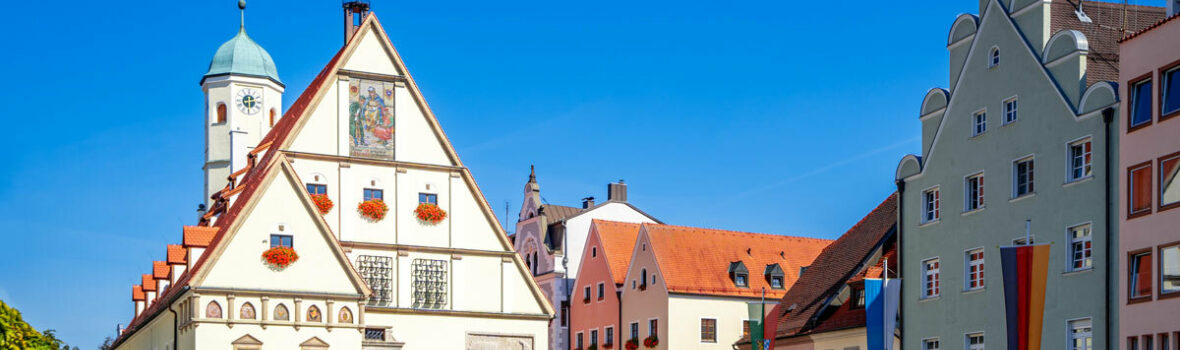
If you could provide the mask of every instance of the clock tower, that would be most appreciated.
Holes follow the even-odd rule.
[[[240,0],[238,4],[242,14],[242,24],[236,35],[219,47],[200,82],[204,95],[205,114],[204,127],[205,131],[204,196],[203,202],[208,206],[212,195],[226,186],[228,175],[246,165],[247,155],[282,117],[282,95],[285,86],[280,80],[274,63],[269,54],[248,36],[244,27],[245,0]]]

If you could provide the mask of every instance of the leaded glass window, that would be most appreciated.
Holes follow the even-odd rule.
[[[375,305],[389,305],[392,301],[392,290],[391,285],[392,275],[392,257],[378,256],[360,255],[357,260],[357,270],[373,292],[371,297],[369,303]]]
[[[436,309],[441,309],[446,306],[447,296],[447,261],[443,260],[421,259],[414,259],[412,263],[413,283],[413,307],[417,308]]]

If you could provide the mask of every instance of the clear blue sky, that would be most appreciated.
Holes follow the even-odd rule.
[[[375,0],[373,6],[452,141],[501,219],[505,201],[517,212],[529,164],[536,164],[543,195],[552,204],[576,205],[587,194],[605,198],[605,183],[622,178],[629,184],[629,200],[667,223],[835,239],[893,190],[893,173],[900,156],[919,151],[917,110],[926,89],[947,85],[946,33],[957,13],[976,12],[976,0],[932,1],[900,7],[897,2],[768,1],[764,2],[603,1],[567,3],[549,1],[449,3]],[[0,298],[18,308],[37,329],[54,328],[69,343],[90,350],[132,317],[130,288],[155,260],[163,259],[165,244],[180,242],[180,225],[193,224],[202,186],[202,92],[197,84],[217,46],[235,34],[239,19],[234,0],[212,1],[83,1],[6,3],[0,23],[5,84],[0,85],[0,114],[11,133],[0,140],[4,155],[0,167]],[[343,43],[339,1],[249,0],[247,32],[270,52],[289,91],[283,101],[288,106]]]

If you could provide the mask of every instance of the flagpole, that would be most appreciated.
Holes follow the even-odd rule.
[[[1026,233],[1025,245],[1030,245],[1033,243],[1031,237],[1030,228],[1031,224],[1031,220],[1026,219],[1026,224],[1025,226],[1026,230],[1025,235]]]
[[[762,337],[763,338],[762,342],[765,343],[766,334],[765,333],[765,300],[766,288],[762,286],[762,293],[760,309],[760,318],[759,325],[763,328]],[[760,346],[761,350],[767,350],[764,346]]]
[[[882,335],[882,345],[886,348],[890,348],[890,346],[884,344],[884,342],[892,343],[892,330],[886,330],[884,326],[888,324],[888,312],[886,312],[888,300],[887,290],[888,282],[888,259],[885,257],[883,267],[883,279],[882,288],[879,292],[882,299],[882,311],[883,317],[882,330],[885,334]]]

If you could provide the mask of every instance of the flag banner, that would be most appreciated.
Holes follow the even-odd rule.
[[[1007,332],[1007,348],[1011,350],[1040,350],[1043,324],[1045,291],[1050,248],[1048,244],[1000,247]]]
[[[864,288],[866,315],[866,330],[868,350],[892,350],[900,293],[900,280],[864,279]]]
[[[885,304],[884,311],[886,316],[884,325],[884,350],[893,350],[894,338],[900,302],[901,282],[903,281],[899,279],[890,279],[885,282],[885,293],[884,298]]]

